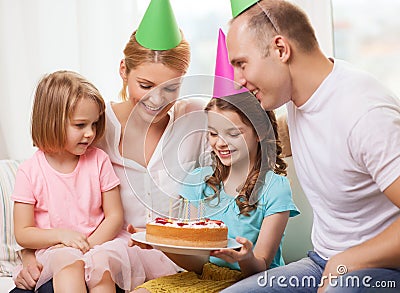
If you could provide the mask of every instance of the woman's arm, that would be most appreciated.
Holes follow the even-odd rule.
[[[236,251],[231,249],[225,249],[213,252],[211,255],[218,257],[228,262],[238,262],[242,272],[246,276],[248,276],[268,269],[272,262],[278,249],[287,223],[289,216],[289,211],[285,211],[268,216],[264,218],[257,241],[256,247],[252,250],[253,245],[247,238],[237,237],[236,240],[243,245],[240,251]]]
[[[203,265],[208,262],[210,256],[206,255],[184,255],[168,253],[164,252],[164,254],[180,267],[188,271],[192,271],[198,274],[202,274]]]
[[[16,240],[21,247],[32,249],[39,249],[46,248],[60,244],[61,244],[79,249],[83,252],[89,251],[89,244],[87,243],[86,236],[81,233],[75,231],[64,229],[40,229],[35,226],[34,213],[34,205],[18,202],[14,202],[14,232]]]
[[[105,217],[104,219],[94,232],[88,237],[90,247],[94,247],[96,245],[101,244],[107,241],[114,239],[117,234],[122,231],[123,223],[123,209],[122,205],[118,186],[108,191],[102,193],[102,205]]]

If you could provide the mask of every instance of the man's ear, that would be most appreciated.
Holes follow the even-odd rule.
[[[122,61],[121,59],[119,71],[120,75],[123,80],[124,81],[126,82],[127,81],[127,77],[126,70],[125,60],[123,59]]]
[[[291,48],[289,43],[287,39],[284,37],[280,35],[278,35],[274,37],[273,42],[274,50],[280,60],[285,63],[289,60],[291,53]]]

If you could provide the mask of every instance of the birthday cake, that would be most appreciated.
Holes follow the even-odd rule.
[[[215,248],[227,247],[227,239],[228,229],[225,224],[221,221],[207,219],[203,219],[194,221],[182,220],[182,221],[165,218],[156,218],[156,219],[146,224],[146,241],[154,243],[171,245],[176,246]]]

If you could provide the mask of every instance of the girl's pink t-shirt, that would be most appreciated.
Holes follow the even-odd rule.
[[[119,180],[114,171],[108,156],[104,151],[94,147],[90,147],[85,154],[81,155],[77,165],[73,172],[66,174],[58,172],[51,167],[47,161],[43,152],[39,150],[28,160],[22,163],[17,172],[14,192],[11,198],[17,202],[25,203],[34,205],[34,215],[37,228],[47,229],[56,228],[70,229],[84,234],[88,237],[97,228],[104,218],[102,206],[102,193],[112,189],[119,185]]]

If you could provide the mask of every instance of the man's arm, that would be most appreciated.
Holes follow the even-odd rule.
[[[378,235],[368,240],[363,243],[348,249],[332,257],[328,262],[325,268],[323,276],[333,275],[337,275],[337,267],[340,265],[345,265],[348,272],[368,268],[400,268],[400,218],[399,218]],[[399,177],[383,192],[396,206],[400,208],[400,177]],[[323,292],[323,289],[322,289],[317,292]]]

